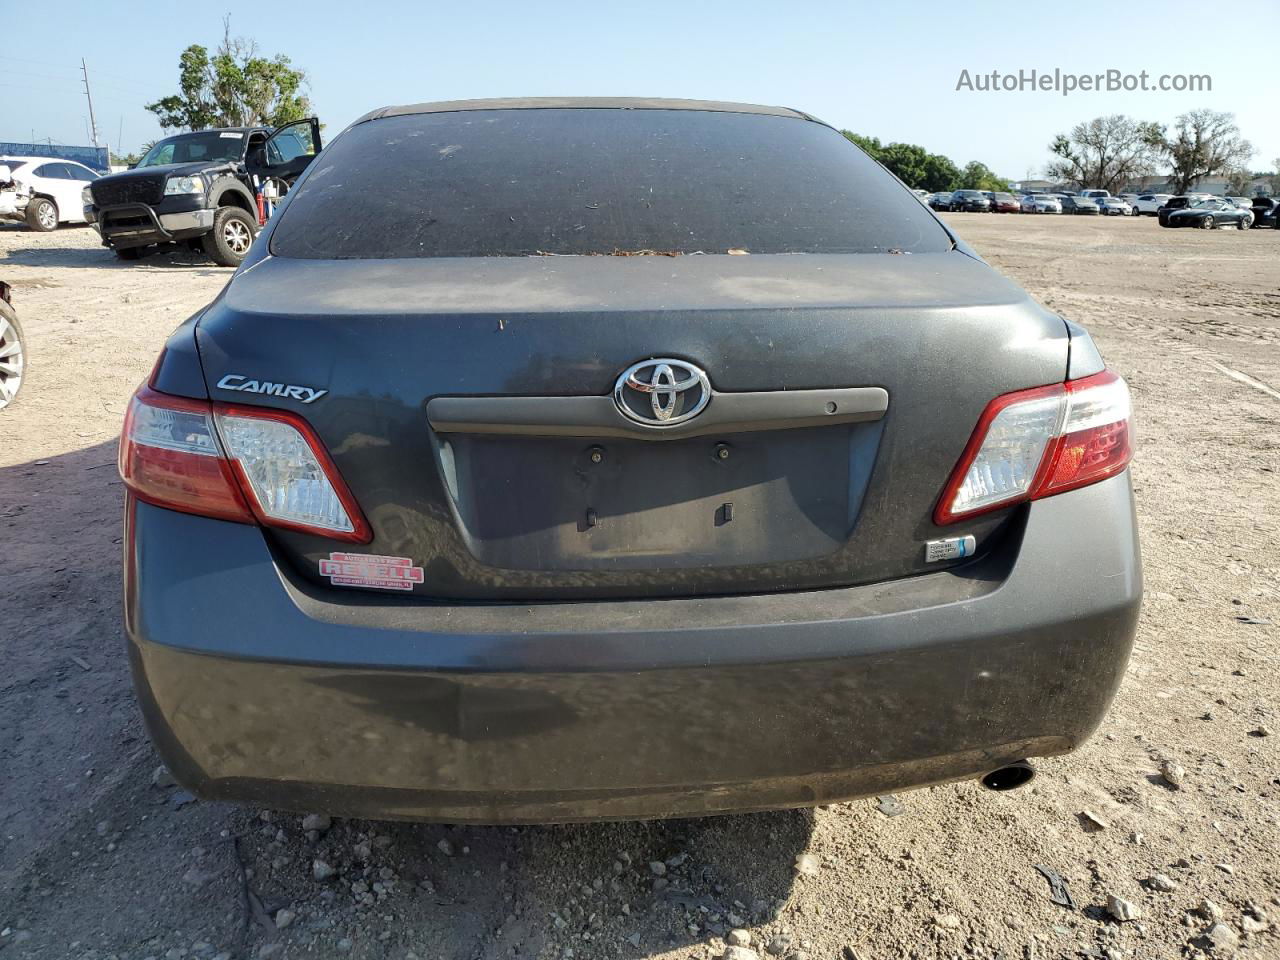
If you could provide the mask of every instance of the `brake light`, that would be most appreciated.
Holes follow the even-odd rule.
[[[224,405],[169,396],[144,386],[134,395],[127,414],[119,452],[120,473],[129,489],[141,500],[162,507],[213,518],[285,528],[343,540],[367,542],[372,538],[367,523],[328,455],[307,423],[293,414],[268,409]]]
[[[942,525],[1024,501],[1034,500],[1094,483],[1121,472],[1131,460],[1130,399],[1127,387],[1119,375],[1106,371],[1083,379],[1002,395],[988,404],[939,501],[933,518]]]
[[[133,395],[126,415],[119,451],[119,472],[126,485],[142,501],[178,511],[245,523],[254,522],[218,441],[209,404],[161,394],[143,386]]]

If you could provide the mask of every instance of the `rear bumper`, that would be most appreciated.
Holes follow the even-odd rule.
[[[489,823],[676,816],[811,805],[978,775],[1018,758],[1064,753],[1081,745],[1103,718],[1128,661],[1141,595],[1141,570],[1128,474],[1028,506],[1009,538],[966,567],[880,585],[798,593],[695,599],[518,605],[415,604],[354,592],[313,591],[276,562],[261,530],[130,503],[126,539],[126,627],[137,692],[155,743],[177,779],[201,797],[280,808],[377,817]]]
[[[28,194],[10,190],[11,191],[0,191],[0,220],[22,220],[25,215],[25,211],[29,198]]]

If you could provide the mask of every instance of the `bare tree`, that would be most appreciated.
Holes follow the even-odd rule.
[[[1233,172],[1243,167],[1254,153],[1252,144],[1243,138],[1232,114],[1208,109],[1189,111],[1178,117],[1174,136],[1163,138],[1163,148],[1168,157],[1172,171],[1170,181],[1172,189],[1179,194],[1192,188],[1197,181],[1206,177]]]
[[[1250,186],[1256,176],[1244,167],[1239,167],[1230,173],[1227,184],[1227,191],[1229,195],[1238,196],[1247,196],[1250,190]]]
[[[1138,121],[1123,115],[1112,115],[1096,118],[1076,125],[1069,134],[1059,134],[1048,148],[1055,157],[1045,168],[1048,178],[1073,184],[1081,188],[1094,187],[1115,192],[1131,182],[1154,172],[1159,159],[1163,132],[1156,124]]]

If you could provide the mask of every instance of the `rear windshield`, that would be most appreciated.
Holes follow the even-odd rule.
[[[564,255],[654,254],[934,252],[950,249],[950,239],[931,214],[895,179],[830,127],[796,118],[703,111],[581,108],[464,111],[391,117],[358,124],[334,141],[296,190],[273,233],[272,252],[280,256],[312,259]]]

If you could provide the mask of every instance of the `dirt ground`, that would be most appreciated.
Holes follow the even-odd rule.
[[[1134,392],[1138,445],[1134,467],[1148,588],[1134,657],[1111,714],[1090,744],[1073,756],[1044,761],[1032,787],[997,795],[968,782],[901,795],[902,814],[888,817],[873,799],[810,811],[675,822],[508,829],[338,821],[307,833],[299,817],[198,802],[154,774],[157,763],[136,712],[123,653],[119,614],[120,486],[112,460],[125,401],[173,327],[217,293],[231,273],[184,254],[120,264],[82,227],[45,235],[0,227],[0,279],[10,282],[30,341],[30,375],[20,402],[0,415],[0,956],[8,958],[373,957],[461,960],[509,958],[710,958],[724,956],[730,928],[748,930],[751,950],[796,960],[1154,958],[1198,957],[1218,913],[1216,954],[1280,958],[1280,655],[1280,231],[1162,230],[1153,220],[975,215],[950,217],[971,245],[1051,308],[1087,326]],[[1055,905],[1038,864],[1062,875],[1078,908]],[[1109,894],[1131,903],[1139,916],[1121,924],[1105,914]],[[1180,789],[1158,775],[1165,759],[1186,769]]]

